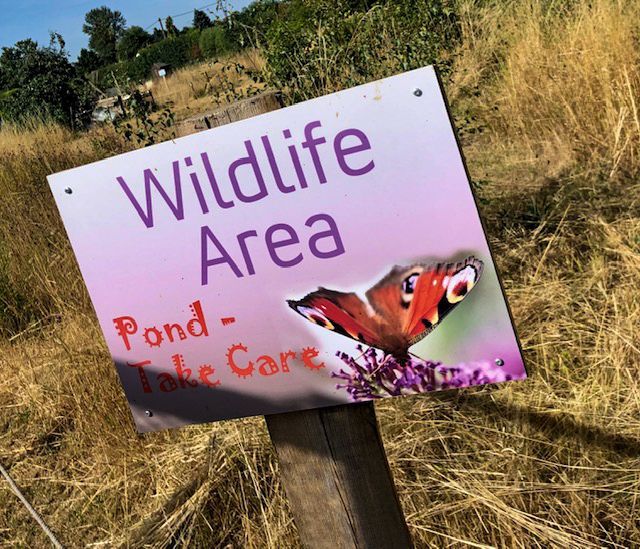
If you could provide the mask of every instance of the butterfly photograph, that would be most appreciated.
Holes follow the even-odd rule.
[[[290,307],[313,324],[356,341],[359,356],[354,357],[344,352],[335,353],[347,366],[332,376],[344,381],[336,387],[349,391],[355,400],[424,392],[434,390],[511,380],[510,375],[501,369],[502,362],[447,365],[421,358],[410,352],[411,348],[435,330],[454,309],[463,308],[465,299],[481,281],[484,263],[472,255],[459,262],[418,263],[405,266],[394,266],[387,275],[365,292],[364,299],[354,292],[346,292],[321,287],[298,300],[287,300]]]
[[[409,355],[409,348],[431,333],[441,323],[445,316],[460,304],[480,280],[484,263],[471,255],[462,262],[453,263],[417,264],[409,266],[396,266],[382,279],[367,291],[363,300],[354,292],[347,293],[322,287],[299,300],[288,300],[289,306],[312,323],[324,328],[341,334],[391,355],[400,360],[406,360]]]

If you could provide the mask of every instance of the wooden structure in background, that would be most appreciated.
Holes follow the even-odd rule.
[[[413,547],[399,502],[378,428],[373,402],[367,402],[270,415],[265,417],[268,429],[279,459],[281,477],[303,544],[311,549],[351,549],[355,548],[402,549]],[[178,126],[178,136],[187,135],[275,110],[283,106],[276,92],[267,92],[252,98],[246,99],[217,110],[187,119]]]
[[[275,92],[266,92],[259,95],[239,101],[230,105],[208,112],[191,117],[180,122],[177,127],[177,136],[180,137],[192,134],[215,127],[238,121],[281,108],[283,105],[279,94]]]

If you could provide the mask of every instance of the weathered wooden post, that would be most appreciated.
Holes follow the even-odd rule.
[[[397,495],[379,431],[373,403],[367,402],[354,405],[343,405],[264,416],[279,459],[281,476],[303,544],[311,548],[345,549],[350,548],[407,548],[413,546]],[[274,110],[281,107],[280,99],[274,91],[232,104],[221,109],[185,120],[179,127],[179,136],[186,135],[237,121]]]
[[[373,402],[345,405],[265,416],[271,438],[279,457],[282,480],[303,542],[309,547],[344,548],[403,548],[412,546],[408,530],[395,489],[378,427]]]

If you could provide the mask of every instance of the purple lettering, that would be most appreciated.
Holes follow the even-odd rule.
[[[324,221],[329,226],[328,230],[317,233],[311,236],[309,240],[309,248],[314,256],[323,259],[327,259],[339,256],[345,253],[345,249],[336,224],[332,217],[327,214],[318,214],[309,218],[305,224],[308,227],[312,227],[316,222]],[[321,251],[316,244],[323,239],[332,239],[335,248],[325,251]]]
[[[206,226],[201,226],[201,284],[205,287],[208,283],[208,270],[210,266],[221,264],[227,264],[238,278],[242,278],[244,276],[234,261],[212,231]],[[207,242],[211,241],[217,249],[221,256],[210,259],[208,253],[209,247]]]
[[[368,137],[361,130],[355,129],[348,129],[338,133],[335,138],[334,143],[334,148],[339,165],[343,172],[348,175],[353,176],[363,175],[371,171],[375,166],[374,161],[370,160],[367,164],[360,168],[353,168],[348,165],[346,161],[347,156],[372,149]],[[353,137],[358,139],[359,143],[350,147],[344,148],[343,145],[344,138]]]
[[[208,205],[203,193],[198,177],[195,171],[190,174],[191,180],[203,214],[207,214],[209,211]],[[184,158],[185,166],[190,167],[194,164],[190,156]]]
[[[277,253],[277,249],[300,243],[300,241],[297,234],[291,225],[283,224],[276,224],[268,228],[266,232],[265,239],[268,251],[274,263],[282,268],[286,268],[294,266],[300,263],[303,259],[303,254],[299,253],[291,259],[287,260],[281,258]],[[274,234],[278,231],[283,231],[287,233],[288,238],[279,241],[274,240]]]
[[[234,201],[225,201],[221,194],[216,178],[207,153],[202,153],[201,158],[210,183],[214,196],[217,203],[220,207],[226,209],[230,208],[234,206]]]
[[[117,177],[118,182],[146,227],[150,228],[154,226],[153,209],[151,189],[152,183],[170,209],[176,219],[180,220],[184,219],[184,212],[181,186],[179,162],[174,160],[173,166],[175,197],[176,195],[175,203],[169,196],[152,171],[148,168],[144,170],[144,180],[146,204],[146,210],[143,209],[126,182],[123,177]]]
[[[249,237],[257,237],[257,231],[251,230],[238,234],[237,238],[247,269],[248,275],[254,275],[255,273],[254,267],[251,258],[246,242]]]
[[[257,201],[267,196],[268,192],[266,188],[264,179],[257,160],[253,146],[250,140],[246,140],[245,145],[248,155],[235,160],[230,166],[228,172],[230,180],[237,198],[243,202],[249,203]],[[243,166],[250,166],[258,186],[258,190],[255,194],[251,195],[244,194],[241,188],[237,175],[237,170]]]
[[[323,184],[327,182],[326,176],[317,150],[318,145],[326,143],[326,139],[323,137],[317,138],[313,138],[313,130],[318,127],[322,127],[320,120],[308,123],[304,130],[306,141],[302,143],[302,147],[308,149],[313,161],[315,169],[321,184]]]
[[[286,186],[284,183],[274,155],[272,147],[268,137],[266,135],[261,138],[270,166],[271,170],[274,176],[274,179],[279,190],[283,193],[290,193],[296,190],[295,186]]]
[[[297,150],[294,145],[290,145],[288,148],[292,162],[298,178],[300,184],[300,188],[307,188],[308,185],[305,174],[303,170]],[[283,131],[283,136],[287,139],[291,139],[291,132],[288,128]]]

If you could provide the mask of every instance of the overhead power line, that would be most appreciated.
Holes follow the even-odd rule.
[[[196,10],[204,10],[209,7],[216,6],[217,2],[215,2],[199,7],[194,8],[188,11],[177,14],[168,15],[167,17],[171,17],[173,19],[185,16],[191,14]],[[146,27],[145,26],[145,30],[149,30],[150,28],[155,27],[158,23],[157,19],[154,22]]]

